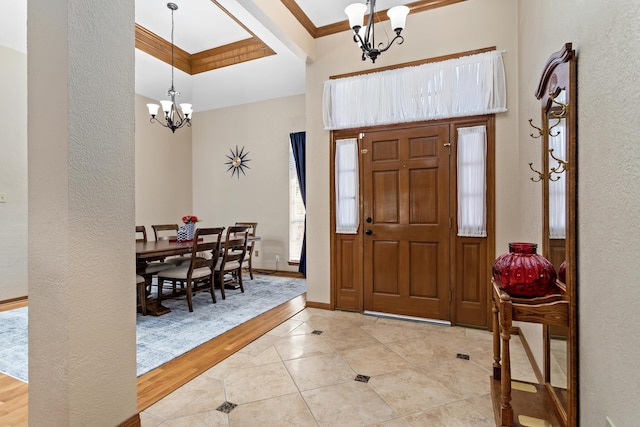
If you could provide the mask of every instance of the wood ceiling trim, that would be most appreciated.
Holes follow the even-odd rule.
[[[433,9],[450,5],[461,2],[466,0],[425,0],[416,2],[407,5],[410,9],[410,13],[417,13]]]
[[[194,54],[193,55],[174,45],[174,66],[187,74],[192,75],[276,54],[276,53],[257,37],[254,36],[250,38]],[[136,23],[135,32],[135,47],[140,50],[166,63],[171,65],[171,43],[167,41]]]
[[[309,18],[294,0],[281,0],[281,1],[313,38],[317,38],[337,33],[349,29],[348,19],[342,21],[317,28]],[[422,0],[407,4],[411,13],[417,13],[454,4],[466,0]],[[377,23],[388,20],[386,10],[376,11]]]
[[[246,31],[253,37],[255,37],[255,34],[245,25],[231,13],[217,1],[216,0],[212,0],[210,1],[214,4],[238,25]]]
[[[257,37],[247,39],[209,50],[194,54],[192,57],[192,68],[193,74],[204,72],[252,60],[262,58],[276,53]]]
[[[193,55],[174,45],[174,66],[187,74],[192,75],[276,54],[273,50],[252,33],[247,27],[240,22],[215,0],[211,0],[253,37],[212,49],[193,54]],[[140,50],[166,63],[171,65],[171,43],[158,36],[140,25],[135,24],[135,47]],[[344,31],[348,28],[348,20],[320,27],[316,27],[294,0],[280,0],[309,33],[312,37],[316,38]],[[412,13],[420,12],[461,2],[466,0],[421,0],[407,5]],[[382,17],[381,21],[388,20],[385,11],[379,11],[378,17]]]
[[[317,38],[317,33],[318,29],[298,5],[295,0],[280,0],[285,6],[294,16],[313,38]]]
[[[170,65],[171,65],[171,43],[158,36],[140,25],[135,24],[135,47],[140,50]],[[174,45],[174,66],[179,69],[188,74],[192,74],[191,69],[191,55],[187,52]]]

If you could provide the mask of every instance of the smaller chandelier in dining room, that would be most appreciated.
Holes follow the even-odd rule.
[[[180,92],[176,91],[174,85],[174,12],[179,7],[174,3],[168,3],[167,6],[171,11],[171,86],[167,92],[170,100],[160,100],[164,114],[164,121],[156,117],[160,106],[157,104],[147,104],[148,109],[151,116],[150,123],[156,122],[167,128],[171,129],[173,133],[184,126],[191,127],[192,104],[184,103],[180,103],[180,111],[176,106],[176,96],[180,96]]]
[[[362,51],[362,59],[364,62],[368,56],[374,64],[377,57],[382,53],[388,50],[396,40],[400,45],[404,40],[400,32],[404,29],[409,8],[403,5],[393,7],[386,11],[391,23],[391,27],[396,34],[394,38],[388,42],[386,46],[382,42],[376,46],[374,24],[376,9],[376,0],[367,0],[366,4],[362,3],[355,3],[350,5],[345,8],[345,12],[349,19],[349,25],[354,31],[354,42],[357,42]],[[367,9],[369,10],[369,14],[366,27],[362,33],[361,30]]]

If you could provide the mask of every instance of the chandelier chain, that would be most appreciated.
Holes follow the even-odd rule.
[[[174,90],[174,10],[175,9],[171,8],[171,89]]]
[[[164,119],[160,118],[156,119],[159,107],[157,104],[147,104],[151,118],[150,123],[158,123],[163,126],[169,128],[173,133],[184,126],[191,127],[192,105],[187,103],[181,103],[179,110],[176,105],[176,98],[181,93],[175,90],[174,82],[175,72],[174,67],[175,55],[174,32],[175,27],[174,12],[179,7],[174,3],[168,3],[167,6],[171,11],[171,33],[170,37],[171,41],[171,86],[167,92],[169,99],[168,101],[159,101],[163,109]]]

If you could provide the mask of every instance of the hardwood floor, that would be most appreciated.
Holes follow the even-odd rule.
[[[5,426],[28,426],[28,384],[8,376],[0,374],[0,425]]]
[[[307,294],[303,294],[223,334],[187,353],[139,377],[137,381],[137,405],[139,413],[194,378],[299,312],[305,308]],[[0,373],[0,426],[28,426],[28,384]],[[20,306],[27,305],[25,301]],[[5,309],[3,304],[0,309]]]
[[[3,311],[15,309],[27,306],[28,302],[27,298],[20,298],[13,300],[7,301],[0,303],[0,311]]]

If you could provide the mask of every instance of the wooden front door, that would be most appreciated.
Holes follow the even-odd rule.
[[[444,320],[450,320],[450,189],[449,177],[450,163],[449,125],[443,124],[410,128],[367,132],[362,140],[363,200],[363,220],[361,224],[365,231],[363,248],[364,310]]]

